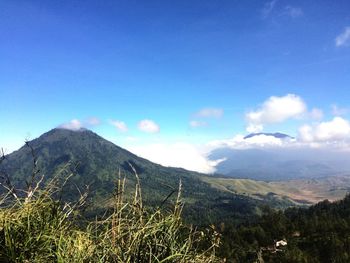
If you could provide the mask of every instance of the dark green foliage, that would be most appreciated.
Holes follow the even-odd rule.
[[[219,251],[220,255],[227,258],[229,262],[250,262],[249,258],[251,254],[257,256],[259,251],[262,249],[262,255],[265,262],[322,263],[337,262],[342,263],[350,262],[350,195],[347,195],[344,199],[333,203],[326,200],[315,205],[307,209],[303,208],[290,208],[283,212],[274,210],[267,207],[263,208],[263,215],[255,221],[243,224],[238,227],[236,227],[231,224],[221,226],[222,240],[223,245]],[[280,251],[273,253],[266,248],[270,247],[277,241],[285,238],[288,242],[288,245]]]

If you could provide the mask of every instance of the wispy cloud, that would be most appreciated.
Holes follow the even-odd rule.
[[[157,133],[161,130],[160,129],[159,125],[152,120],[146,119],[144,119],[138,123],[138,127],[139,129],[140,130],[147,133]]]
[[[309,115],[311,119],[316,120],[321,120],[323,118],[324,114],[322,110],[318,108],[314,108],[310,111]]]
[[[297,7],[290,6],[286,6],[284,9],[284,13],[283,11],[282,14],[288,16],[292,18],[296,18],[302,16],[303,14],[303,10],[301,8]]]
[[[219,108],[204,108],[195,113],[196,118],[197,117],[206,118],[218,118],[222,117],[224,112],[223,109]]]
[[[282,147],[293,143],[296,140],[287,138],[288,139],[277,138],[275,137],[262,134],[248,138],[245,139],[245,135],[237,134],[232,138],[220,140],[215,140],[208,143],[208,147],[212,149],[222,148],[226,148],[226,147],[230,148],[239,149],[257,148],[264,147]]]
[[[272,12],[275,7],[275,6],[278,1],[279,0],[273,0],[271,1],[270,1],[264,4],[264,6],[261,11],[261,15],[264,19],[268,17]]]
[[[128,130],[128,128],[126,124],[125,123],[125,122],[117,120],[110,120],[110,124],[114,126],[115,128],[121,132],[127,132]]]
[[[208,124],[207,122],[203,121],[201,121],[193,120],[189,122],[190,127],[195,128],[207,126]]]
[[[261,16],[264,20],[270,17],[276,17],[280,16],[281,17],[285,17],[296,18],[302,16],[304,13],[302,9],[302,8],[289,5],[286,6],[278,5],[277,4],[279,0],[271,0],[273,1],[266,2],[263,7],[261,11]]]
[[[84,127],[83,126],[82,122],[77,119],[72,119],[72,120],[66,123],[60,125],[59,128],[71,130],[75,131],[79,130]]]
[[[339,47],[349,45],[350,41],[350,26],[349,26],[345,28],[344,31],[335,38],[335,43],[336,47]]]
[[[85,122],[88,126],[95,126],[100,124],[100,119],[99,119],[96,117],[92,117],[88,118]]]
[[[247,132],[258,132],[263,130],[265,124],[280,123],[287,120],[291,118],[295,118],[300,116],[306,112],[306,105],[300,96],[292,94],[287,94],[287,95],[280,97],[273,96],[266,100],[257,110],[248,112],[246,115],[247,124]]]
[[[99,119],[96,117],[91,117],[87,119],[86,119],[83,121],[77,119],[73,119],[70,121],[62,124],[57,127],[61,128],[76,131],[83,128],[88,128],[99,125],[101,123]]]
[[[338,105],[334,104],[332,105],[331,106],[331,111],[334,116],[340,116],[348,114],[350,111],[350,109],[349,108],[339,107]]]
[[[224,112],[224,110],[220,108],[208,107],[204,108],[203,108],[193,114],[192,118],[193,118],[189,123],[190,127],[195,128],[208,126],[209,125],[208,121],[204,121],[203,119],[219,119],[223,116]]]

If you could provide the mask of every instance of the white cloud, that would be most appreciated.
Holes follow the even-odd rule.
[[[246,128],[247,132],[251,133],[255,133],[260,132],[263,130],[263,125],[259,124],[251,124],[253,123],[249,124]]]
[[[330,121],[321,122],[311,125],[307,124],[302,126],[298,129],[298,138],[277,138],[263,134],[244,139],[244,135],[237,135],[229,139],[217,140],[209,142],[207,145],[208,150],[226,147],[237,149],[266,148],[274,148],[278,147],[291,148],[319,148],[343,150],[350,150],[350,122],[343,118],[339,117],[335,117]]]
[[[222,160],[212,161],[208,160],[205,153],[200,152],[194,145],[180,142],[178,143],[167,144],[165,143],[149,144],[149,145],[129,147],[130,151],[140,156],[156,163],[160,164],[164,166],[179,167],[189,170],[196,171],[204,173],[213,173],[215,170],[215,166]]]
[[[189,122],[189,125],[193,128],[195,128],[207,126],[207,122],[201,121],[199,121],[193,120]]]
[[[284,11],[283,14],[288,16],[292,18],[296,18],[302,16],[303,14],[303,12],[301,8],[289,6],[286,6]]]
[[[116,120],[112,120],[110,121],[111,125],[112,125],[118,130],[122,132],[126,132],[128,131],[128,127],[127,126],[123,121]]]
[[[70,121],[66,123],[64,123],[58,126],[60,128],[76,131],[83,128],[87,128],[99,125],[100,124],[100,120],[96,117],[91,117],[87,119],[86,119],[83,121],[81,121],[77,119],[73,119]]]
[[[335,38],[335,45],[338,47],[344,46],[349,44],[350,40],[350,26],[348,27],[346,27],[344,31]]]
[[[150,143],[143,145],[139,142],[135,145],[134,138],[130,138],[127,149],[136,154],[151,161],[165,166],[180,167],[190,170],[206,173],[213,173],[217,164],[226,159],[221,159],[213,161],[209,160],[207,153],[211,152],[212,150],[224,147],[229,147],[235,149],[273,148],[300,149],[318,148],[344,150],[350,149],[350,124],[347,120],[337,117],[328,122],[320,122],[319,124],[302,126],[299,130],[299,135],[297,139],[287,138],[279,138],[262,134],[244,139],[245,135],[237,135],[232,138],[213,141],[203,145],[198,145],[182,142],[171,143],[167,142]],[[336,140],[341,142],[334,142]]]
[[[293,94],[287,94],[286,96],[280,97],[273,96],[266,100],[258,110],[249,112],[246,115],[247,124],[247,132],[258,132],[262,130],[265,124],[278,123],[285,121],[291,118],[295,118],[299,117],[306,112],[306,105],[300,97]]]
[[[142,132],[153,133],[157,133],[161,130],[160,129],[159,125],[154,122],[153,120],[146,119],[139,122],[138,125],[139,130],[144,131]]]
[[[269,136],[263,134],[255,136],[245,139],[246,144],[260,146],[272,146],[270,145],[280,146],[282,145],[284,140],[273,136]]]
[[[82,128],[83,128],[83,126],[82,122],[77,119],[72,119],[72,120],[66,123],[60,125],[59,128],[60,128],[76,131]]]
[[[299,137],[301,141],[306,142],[334,142],[348,140],[350,139],[350,124],[347,120],[340,117],[334,117],[332,121],[326,122],[322,122],[316,125],[311,126],[309,125],[305,125],[299,128]]]
[[[223,109],[217,108],[204,108],[195,113],[195,116],[205,118],[218,118],[222,117],[223,113],[224,113]]]
[[[304,125],[299,128],[299,137],[302,141],[307,142],[312,142],[313,140],[313,128],[309,125]]]

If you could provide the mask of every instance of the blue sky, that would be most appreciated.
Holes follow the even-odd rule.
[[[225,0],[217,1],[190,0],[180,1],[118,1],[33,1],[1,0],[0,8],[0,145],[9,152],[21,146],[25,139],[32,139],[53,128],[73,121],[73,127],[84,126],[124,147],[137,150],[141,145],[146,152],[148,145],[194,145],[198,148],[212,141],[229,139],[238,134],[246,134],[250,123],[249,114],[280,109],[269,106],[272,98],[288,98],[302,104],[290,104],[300,108],[279,118],[274,118],[272,113],[264,113],[260,119],[252,121],[258,129],[269,132],[280,131],[299,137],[301,127],[310,126],[315,140],[319,125],[330,123],[337,117],[347,122],[350,97],[350,6],[349,1],[240,1]]]

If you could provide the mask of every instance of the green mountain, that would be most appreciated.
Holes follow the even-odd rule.
[[[89,130],[84,129],[77,131],[72,131],[64,129],[54,129],[27,143],[34,151],[34,155],[37,160],[37,167],[40,171],[36,178],[43,174],[46,181],[64,170],[66,174],[72,172],[73,174],[65,188],[64,199],[75,199],[79,194],[79,190],[84,192],[85,186],[89,185],[89,196],[96,209],[94,213],[98,213],[98,209],[108,205],[108,197],[112,196],[119,173],[126,177],[126,188],[131,194],[136,182],[136,178],[132,168],[134,167],[140,178],[142,189],[143,197],[147,205],[155,207],[166,204],[165,200],[167,196],[175,196],[180,179],[183,185],[182,192],[185,202],[184,214],[188,220],[199,224],[217,221],[244,218],[255,213],[256,207],[260,201],[225,191],[221,190],[202,180],[205,175],[178,168],[164,167],[137,156],[115,145]],[[25,188],[26,182],[30,181],[33,169],[33,157],[30,147],[24,145],[22,148],[8,155],[1,165],[0,171],[4,179],[6,173],[12,184],[18,188]]]

